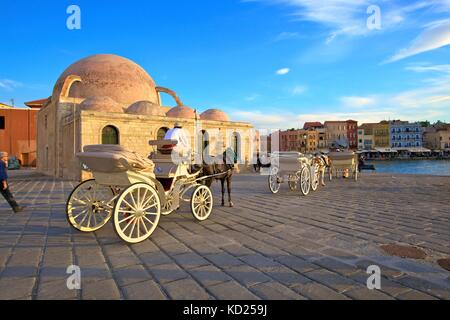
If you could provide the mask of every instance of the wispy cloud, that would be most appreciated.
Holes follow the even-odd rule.
[[[250,101],[249,102],[257,100],[260,96],[260,94],[252,94],[247,96],[243,99],[246,101]]]
[[[327,28],[329,33],[326,37],[326,43],[330,43],[337,37],[342,35],[351,36],[364,36],[374,32],[367,27],[367,20],[369,16],[367,10],[369,6],[378,4],[381,10],[382,23],[381,27],[383,31],[389,30],[407,21],[409,16],[420,10],[422,12],[426,9],[432,13],[441,13],[450,11],[450,1],[446,0],[419,0],[411,1],[406,3],[398,4],[393,1],[373,0],[329,0],[325,1],[317,0],[244,0],[244,2],[259,2],[274,5],[283,5],[292,8],[292,16],[301,21],[305,21],[319,24]],[[279,35],[280,39],[295,37],[299,35],[294,32],[287,32]]]
[[[278,75],[285,75],[289,73],[290,71],[290,69],[288,68],[283,68],[276,71],[277,76]]]
[[[302,37],[300,33],[298,32],[281,32],[280,35],[279,33],[275,39],[275,41],[282,41],[289,40],[298,39]]]
[[[414,39],[408,47],[400,50],[394,55],[385,61],[388,63],[393,62],[413,56],[422,53],[430,51],[446,46],[450,44],[450,19],[445,20],[437,21],[427,25],[423,31]]]
[[[352,96],[345,96],[340,98],[341,104],[345,107],[355,107],[357,108],[370,106],[375,104],[377,100],[373,97]]]
[[[17,81],[9,79],[0,79],[0,88],[5,90],[7,91],[11,91],[15,89],[23,86],[23,84]]]
[[[291,95],[300,95],[304,93],[307,89],[307,87],[302,85],[297,85],[293,87],[290,91]]]

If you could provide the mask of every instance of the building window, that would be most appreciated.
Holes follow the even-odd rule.
[[[164,138],[169,129],[170,128],[164,127],[160,128],[157,132],[157,140],[164,140]]]
[[[118,129],[113,126],[107,126],[103,128],[102,133],[102,144],[118,145],[119,143],[119,133]]]
[[[0,130],[4,130],[5,128],[5,118],[4,116],[0,116]]]

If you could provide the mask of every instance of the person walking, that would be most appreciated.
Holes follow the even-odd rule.
[[[22,212],[24,208],[18,205],[14,198],[9,189],[8,180],[7,170],[8,164],[8,153],[6,152],[0,152],[0,191],[2,195],[6,200],[16,214],[17,213]]]

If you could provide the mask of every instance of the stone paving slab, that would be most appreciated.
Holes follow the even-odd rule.
[[[439,266],[436,261],[450,256],[450,177],[438,177],[411,175],[363,174],[359,181],[336,179],[306,197],[290,191],[284,185],[278,195],[268,192],[267,177],[256,175],[236,175],[233,179],[234,208],[216,206],[208,221],[195,222],[186,204],[174,215],[162,217],[158,227],[150,239],[138,245],[129,245],[119,240],[110,223],[96,233],[84,234],[69,227],[65,217],[65,200],[77,182],[55,180],[41,175],[12,172],[11,187],[18,202],[28,207],[24,214],[14,215],[0,197],[0,299],[302,299],[450,299],[450,273]],[[428,254],[425,260],[404,259],[388,256],[379,246],[390,242],[418,246]],[[375,264],[381,268],[381,290],[369,290],[366,286],[367,277],[366,268]],[[66,285],[68,265],[78,265],[81,270],[81,290],[69,290]],[[219,204],[220,186],[216,183],[213,187],[215,203]]]

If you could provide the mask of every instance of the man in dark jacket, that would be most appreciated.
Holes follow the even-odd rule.
[[[0,152],[0,191],[3,196],[12,208],[15,213],[17,213],[23,211],[23,207],[20,207],[15,200],[9,189],[8,182],[7,183],[8,177],[7,173],[8,161],[8,153],[4,152]]]

